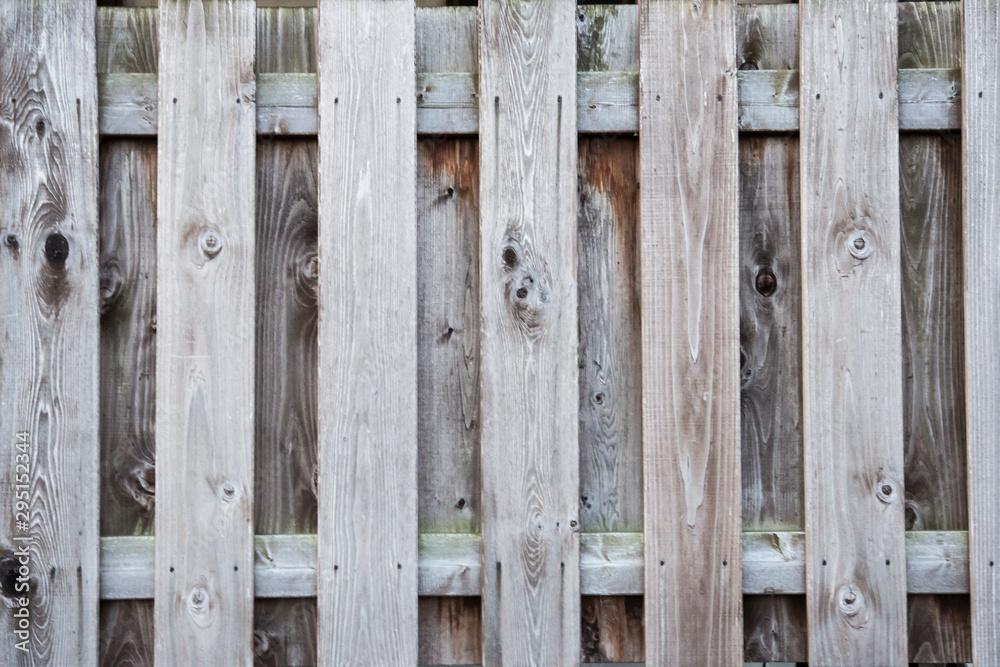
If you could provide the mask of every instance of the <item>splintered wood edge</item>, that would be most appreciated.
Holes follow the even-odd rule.
[[[805,534],[801,532],[745,532],[742,536],[743,594],[748,595],[805,595]],[[907,585],[909,594],[969,594],[968,539],[967,531],[910,531],[906,533]],[[476,534],[424,534],[419,535],[418,558],[418,591],[421,596],[480,596],[481,566],[481,536]],[[643,591],[643,533],[582,533],[580,549],[581,595],[641,595]],[[315,597],[316,593],[317,535],[302,535],[259,535],[255,537],[255,594],[261,598]],[[100,594],[102,600],[131,599],[153,599],[154,537],[149,536],[101,537]]]
[[[961,127],[960,70],[956,69],[903,69],[899,71],[899,121],[901,131],[955,130]],[[418,73],[416,77],[417,134],[469,135],[478,133],[477,75],[473,73]],[[579,133],[638,133],[638,72],[579,72],[577,76],[578,128]],[[261,135],[308,136],[317,134],[317,79],[315,74],[259,74],[257,78],[257,132]],[[794,70],[739,71],[739,130],[758,132],[798,131],[798,72]],[[100,133],[105,135],[155,136],[157,132],[157,74],[98,74]]]

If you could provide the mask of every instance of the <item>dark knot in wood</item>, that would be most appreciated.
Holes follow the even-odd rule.
[[[110,260],[103,264],[100,270],[99,281],[99,288],[101,303],[101,310],[102,314],[108,311],[114,304],[122,292],[123,281],[120,268],[116,260]]]
[[[755,288],[758,293],[765,297],[769,297],[773,295],[777,288],[777,283],[776,278],[770,267],[762,267],[758,272],[755,281]]]
[[[13,233],[9,233],[4,236],[3,241],[4,245],[14,251],[17,251],[19,247],[19,241],[17,236]]]
[[[64,264],[69,254],[69,243],[65,236],[59,232],[52,232],[46,239],[44,249],[45,256],[49,262],[55,265],[60,265]]]
[[[504,295],[508,310],[517,328],[532,341],[538,340],[544,332],[548,313],[552,310],[551,293],[547,269],[544,262],[533,255],[529,246],[524,245],[516,232],[510,232],[501,252],[502,270],[504,277]]]

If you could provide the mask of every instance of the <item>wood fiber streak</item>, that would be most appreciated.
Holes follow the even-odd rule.
[[[320,260],[319,361],[319,664],[416,664],[418,651],[417,610],[417,392],[416,147],[413,1],[359,2],[352,0],[321,0],[319,11],[320,176],[319,237]]]
[[[317,245],[318,185],[318,146],[313,138],[302,141],[259,140],[257,150],[257,311],[271,315],[258,325],[256,335],[255,534],[314,533],[317,527],[318,354],[317,337],[318,250]],[[312,665],[317,661],[316,598],[256,599],[254,611],[254,661],[257,666]],[[257,11],[257,73],[316,73],[316,10],[286,8]]]
[[[642,530],[641,358],[638,203],[638,145],[634,139],[581,139],[579,155],[578,262],[580,354],[580,514],[583,530],[620,532]]]
[[[519,3],[485,0],[480,7],[480,117],[482,370],[481,377],[484,573],[483,593],[484,657],[485,665],[572,665],[580,662],[579,503],[577,261],[577,175],[575,2],[568,0],[536,0]]]
[[[479,382],[480,293],[479,262],[479,161],[477,142],[469,138],[423,139],[418,143],[417,192],[417,231],[419,264],[417,280],[418,364],[417,372],[419,509],[420,532],[478,533],[481,517]]]
[[[101,313],[100,380],[101,420],[101,535],[153,535],[155,499],[155,335],[156,329],[155,292],[156,270],[156,144],[148,141],[109,141],[102,146],[100,202],[100,284]],[[153,606],[151,601],[102,601],[99,663],[103,665],[153,665]]]
[[[801,403],[801,282],[798,141],[795,137],[746,137],[740,143],[740,343],[741,359],[742,523],[744,531],[801,530],[804,524],[804,514]]]
[[[318,427],[317,318],[318,313],[317,188],[318,151],[316,142],[277,140],[257,144],[256,220],[257,312],[269,314],[256,328],[255,534],[315,533],[317,526]],[[259,599],[254,603],[254,665],[308,665],[317,663],[315,598],[284,599]]]
[[[162,0],[160,10],[157,269],[156,459],[157,485],[155,600],[157,664],[250,664],[252,660],[253,568],[254,311],[255,23],[254,3],[244,0]]]
[[[964,341],[961,205],[961,144],[958,136],[904,135],[900,139],[901,235],[902,266],[903,406],[906,486],[905,519],[907,530],[967,530]],[[961,596],[910,596],[908,607],[910,658],[929,662],[928,656],[955,662],[970,660],[968,598]]]
[[[82,0],[42,4],[28,0],[0,0],[0,323],[0,438],[3,454],[0,501],[3,519],[0,533],[1,665],[93,665],[98,652],[99,455],[98,147],[95,33],[95,7]],[[27,609],[29,628],[23,636],[15,611]],[[20,565],[28,567],[28,577],[18,582]]]
[[[580,351],[580,510],[583,531],[638,531],[642,525],[641,363],[639,255],[638,142],[631,138],[580,138],[578,165],[578,259]],[[643,659],[642,597],[589,597],[582,599],[581,654],[584,662],[630,661]]]
[[[640,4],[640,95],[642,327],[643,383],[646,661],[652,664],[736,664],[743,658],[740,535],[740,472],[738,344],[738,169],[737,152],[736,5],[732,0],[712,0],[700,3],[646,0]]]
[[[900,249],[897,71],[897,3],[893,0],[813,0],[801,3],[801,184],[803,271],[803,401],[806,481],[807,587],[810,662],[821,664],[901,664],[906,662],[906,580],[904,552]]]
[[[968,483],[971,574],[972,656],[978,666],[1000,662],[1000,566],[1000,518],[997,481],[1000,477],[1000,450],[997,446],[997,434],[1000,429],[1000,348],[997,344],[997,322],[1000,318],[1000,277],[998,273],[998,249],[1000,245],[1000,142],[1000,70],[997,66],[996,46],[1000,39],[1000,4],[989,0],[964,0],[963,117],[963,207],[964,219],[966,417],[968,449]]]
[[[417,201],[418,273],[417,279],[418,411],[418,478],[420,532],[480,532],[481,488],[479,389],[480,284],[479,277],[479,168],[478,143],[475,139],[457,138],[420,139],[418,146],[416,195]],[[420,598],[418,620],[419,664],[475,664],[482,659],[482,627],[480,598]]]
[[[154,9],[105,8],[97,11],[97,71],[103,73],[107,72],[130,73],[154,73],[158,71],[159,33],[158,12]]]

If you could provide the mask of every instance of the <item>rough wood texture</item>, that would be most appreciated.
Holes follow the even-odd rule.
[[[155,468],[154,410],[155,406],[155,336],[156,146],[154,142],[117,141],[104,144],[101,162],[100,218],[101,255],[100,284],[101,310],[101,529],[102,535],[152,535],[154,518]],[[153,605],[146,601],[109,601],[101,604],[100,664],[105,665],[153,665]]]
[[[99,448],[98,338],[98,157],[96,64],[93,3],[77,0],[41,5],[27,0],[0,1],[0,245],[0,430],[4,455],[0,488],[3,528],[0,544],[0,591],[5,639],[0,645],[0,665],[39,665],[94,664],[98,650]]]
[[[319,11],[320,171],[319,244],[320,253],[319,388],[319,663],[324,664],[414,664],[417,660],[417,341],[415,178],[416,138],[414,91],[414,6],[412,0],[361,3],[350,0],[321,0]]]
[[[644,0],[640,5],[640,121],[642,249],[642,320],[645,547],[645,600],[646,660],[654,664],[734,664],[742,661],[742,609],[740,589],[740,466],[738,378],[735,354],[738,346],[738,199],[735,38],[736,5],[732,0],[710,0],[703,3]]]
[[[162,0],[160,7],[160,125],[158,162],[156,436],[157,503],[156,526],[156,663],[250,664],[252,659],[253,568],[254,316],[254,193],[255,127],[254,91],[255,9],[249,0]]]
[[[996,124],[1000,113],[1000,69],[996,65],[996,45],[1000,40],[1000,5],[989,0],[964,0],[964,23],[963,120],[963,190],[965,281],[965,340],[967,416],[969,523],[971,546],[972,645],[975,664],[993,664],[1000,661],[1000,566],[1000,516],[996,480],[1000,478],[1000,452],[995,443],[1000,426],[1000,350],[997,345],[996,324],[1000,315],[1000,282],[997,275],[997,249],[1000,245],[1000,228],[996,225],[1000,212],[1000,127]]]
[[[418,362],[417,372],[419,503],[420,532],[480,532],[480,494],[479,339],[480,334],[479,281],[479,165],[477,143],[470,139],[420,140],[417,174],[417,230],[419,263],[417,280]]]
[[[580,512],[582,528],[587,531],[621,531],[642,530],[641,363],[638,196],[638,143],[633,139],[617,139],[584,139],[580,141],[579,164],[578,280],[579,284],[580,374]]]
[[[803,401],[806,481],[807,581],[810,662],[844,664],[903,664],[906,660],[902,396],[898,150],[897,71],[897,4],[895,0],[839,0],[813,1],[801,3],[801,186],[803,267]]]
[[[482,626],[480,597],[421,597],[419,601],[419,644],[418,661],[420,665],[471,665],[480,663],[482,656]]]
[[[484,573],[483,590],[484,664],[569,665],[580,662],[578,376],[577,366],[576,199],[577,155],[574,25],[577,5],[571,0],[515,3],[504,0],[484,0],[480,9],[480,109],[482,369],[481,373]]]

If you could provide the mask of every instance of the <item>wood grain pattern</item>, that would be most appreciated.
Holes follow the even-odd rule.
[[[320,172],[319,243],[320,252],[319,373],[319,663],[324,664],[414,664],[417,659],[417,339],[415,179],[416,141],[413,1],[356,3],[352,0],[321,0],[319,11]]]
[[[41,5],[27,0],[0,1],[0,271],[0,432],[4,450],[0,494],[4,528],[0,542],[0,591],[5,639],[0,646],[0,665],[94,665],[98,652],[99,444],[98,351],[99,347],[98,246],[98,156],[95,26],[95,9],[92,3],[76,0]]]
[[[734,664],[742,661],[742,610],[740,584],[740,470],[738,370],[738,193],[735,1],[712,0],[701,3],[644,0],[640,5],[640,123],[642,250],[642,309],[646,661],[655,664]]]
[[[897,9],[895,0],[801,2],[801,188],[803,268],[803,382],[807,556],[807,597],[810,662],[829,664],[900,664],[906,662],[903,459],[898,150],[897,51]]]
[[[481,514],[479,384],[480,291],[479,268],[479,160],[477,142],[458,138],[419,141],[417,177],[417,230],[419,263],[417,280],[418,364],[417,370],[419,510],[420,532],[479,532]]]
[[[482,315],[481,372],[484,575],[483,587],[484,665],[570,665],[580,662],[578,372],[577,368],[576,197],[577,157],[574,23],[577,5],[570,0],[514,3],[503,0],[484,0],[479,10],[480,60],[481,301]]]
[[[100,288],[101,308],[100,385],[101,415],[101,535],[153,535],[155,496],[155,353],[156,309],[155,296],[156,144],[139,140],[106,142],[102,148],[100,194]],[[153,665],[153,604],[149,601],[109,601],[101,603],[100,665]]]
[[[1000,453],[996,445],[1000,407],[1000,353],[997,346],[996,323],[1000,314],[1000,282],[997,278],[997,249],[1000,244],[1000,231],[996,223],[1000,210],[1000,133],[996,120],[1000,115],[1000,70],[996,66],[996,45],[1000,39],[1000,4],[986,0],[964,0],[964,23],[963,95],[963,217],[965,272],[965,310],[966,428],[968,447],[968,480],[971,565],[972,650],[975,664],[992,664],[1000,661],[1000,566],[1000,518],[996,480],[1000,478]]]
[[[156,442],[157,487],[155,601],[157,664],[251,664],[252,656],[253,570],[254,312],[254,189],[255,133],[254,85],[255,5],[247,0],[163,0],[160,4],[160,123],[158,147]]]
[[[638,145],[634,139],[581,139],[579,155],[579,201],[578,244],[580,392],[580,517],[584,531],[638,531],[642,525],[641,362],[638,201]]]

